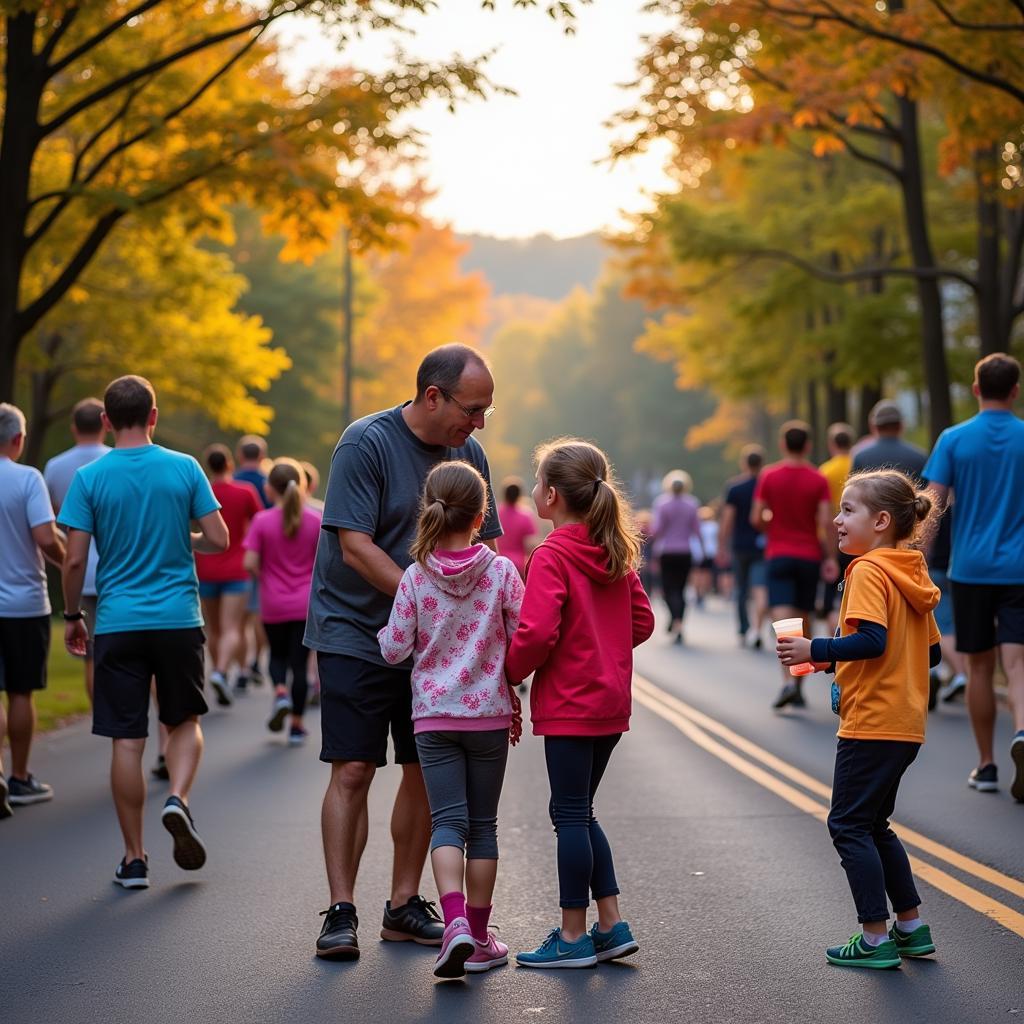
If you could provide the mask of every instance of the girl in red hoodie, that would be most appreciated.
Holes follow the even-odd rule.
[[[536,454],[537,471],[533,497],[539,517],[551,521],[555,528],[530,557],[520,623],[505,659],[508,679],[519,682],[534,672],[530,709],[535,734],[543,736],[551,793],[549,810],[557,835],[557,859],[562,921],[536,950],[517,954],[518,964],[548,968],[587,967],[636,952],[640,948],[618,910],[618,890],[610,846],[593,813],[593,799],[615,745],[630,725],[633,648],[647,639],[654,629],[654,616],[636,571],[640,557],[641,541],[603,451],[577,439],[562,439],[541,447]],[[591,892],[598,906],[598,920],[588,933],[586,919]]]

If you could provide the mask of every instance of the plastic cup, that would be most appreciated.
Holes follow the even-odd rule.
[[[803,636],[803,620],[799,618],[788,618],[771,622],[777,638],[785,636]],[[789,666],[791,676],[802,676],[815,672],[812,663],[806,662]]]

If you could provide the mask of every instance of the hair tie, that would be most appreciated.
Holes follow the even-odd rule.
[[[593,485],[593,493],[595,497],[600,485],[605,481],[601,478],[595,478]]]
[[[293,479],[289,479],[285,488],[286,492],[293,488],[297,489],[298,485],[297,481]]]
[[[447,512],[448,506],[446,502],[442,499],[438,497],[434,497],[433,501],[441,506],[443,511]]]

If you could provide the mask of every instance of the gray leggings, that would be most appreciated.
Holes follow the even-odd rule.
[[[497,829],[497,811],[508,754],[508,728],[484,731],[433,731],[416,734],[416,743],[431,811],[432,823],[431,851],[447,845],[464,850],[468,859],[498,860]]]

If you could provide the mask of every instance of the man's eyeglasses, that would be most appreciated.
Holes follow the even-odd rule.
[[[463,405],[449,392],[437,386],[437,390],[444,396],[446,400],[450,401],[458,407],[468,419],[473,420],[480,416],[488,419],[494,412],[496,408],[492,405],[488,407],[467,407]]]

